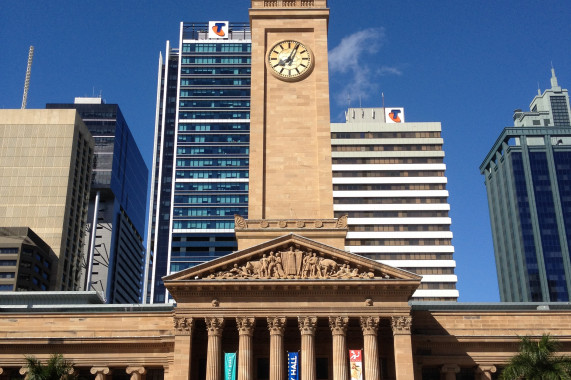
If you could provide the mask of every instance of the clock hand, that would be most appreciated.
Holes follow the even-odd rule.
[[[291,66],[292,61],[293,63],[293,58],[297,52],[297,51],[299,47],[300,43],[297,43],[295,47],[290,54],[286,62]]]

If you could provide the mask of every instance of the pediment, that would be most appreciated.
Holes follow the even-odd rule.
[[[165,277],[163,279],[168,288],[169,283],[213,281],[222,282],[269,280],[277,281],[354,280],[368,281],[375,280],[411,280],[415,282],[420,282],[421,277],[413,273],[389,266],[315,241],[295,234],[289,234],[199,265]]]

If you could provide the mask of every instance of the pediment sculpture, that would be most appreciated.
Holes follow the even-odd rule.
[[[232,269],[218,271],[203,277],[209,279],[372,279],[376,277],[391,278],[387,274],[376,276],[373,269],[352,267],[349,263],[341,263],[331,258],[323,257],[310,249],[305,249],[297,245],[292,244],[285,250],[270,251],[268,255],[264,252],[258,260],[251,260],[239,263],[234,263]]]

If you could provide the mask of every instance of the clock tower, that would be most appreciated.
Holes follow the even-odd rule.
[[[239,250],[258,243],[264,239],[245,240],[244,234],[250,238],[256,229],[264,232],[265,239],[295,233],[336,246],[343,247],[347,227],[341,222],[345,235],[336,229],[337,240],[321,239],[333,218],[333,208],[329,106],[328,53],[327,38],[329,11],[326,0],[252,0],[249,14],[252,34],[251,130],[250,135],[250,176],[248,222],[236,220],[236,228]],[[242,226],[250,231],[241,231]]]

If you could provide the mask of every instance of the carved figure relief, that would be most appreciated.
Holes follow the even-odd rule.
[[[286,249],[277,252],[271,251],[267,255],[265,252],[259,260],[251,260],[240,264],[235,263],[231,269],[219,271],[209,275],[205,275],[205,278],[214,279],[371,279],[375,277],[375,273],[368,269],[361,269],[353,267],[346,263],[341,264],[332,259],[319,256],[310,249],[303,250],[298,244],[292,244]],[[386,274],[380,275],[385,278],[391,278]]]

